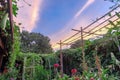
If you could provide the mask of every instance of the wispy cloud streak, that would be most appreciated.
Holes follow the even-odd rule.
[[[28,6],[25,2],[21,0],[21,1],[18,2],[19,8],[18,15],[16,20],[18,20],[15,22],[19,22],[23,24],[20,26],[25,28],[24,29],[30,32],[36,27],[36,23],[38,20],[39,19],[40,21],[40,13],[42,9],[42,4],[43,0],[33,0],[35,1],[31,0],[26,0],[27,3],[31,4],[31,6]]]
[[[88,0],[84,6],[83,5],[82,9],[79,10],[74,17],[75,18],[77,18],[88,6],[92,4],[95,0]]]

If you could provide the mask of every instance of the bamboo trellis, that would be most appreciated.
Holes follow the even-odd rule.
[[[114,8],[107,13],[103,16],[99,18],[95,21],[88,25],[89,26],[84,27],[82,31],[83,31],[83,38],[85,38],[89,39],[94,37],[86,38],[89,36],[94,35],[99,36],[103,36],[105,33],[104,34],[100,33],[96,33],[99,32],[101,31],[99,30],[106,29],[106,31],[108,26],[108,29],[110,24],[109,21],[115,22],[119,20],[120,20],[120,18],[116,15],[116,11],[119,15],[120,11],[120,5],[118,5],[118,6]],[[65,44],[62,45],[70,45],[81,38],[82,37],[77,35],[79,34],[82,32],[80,30],[72,29],[73,30],[78,32],[74,34],[61,42]],[[102,22],[98,23],[101,19]],[[111,14],[111,16],[108,15]],[[54,46],[56,46],[55,44]],[[77,36],[77,39],[76,37]]]
[[[118,16],[117,17],[117,13],[119,15],[120,13],[120,5],[117,6],[111,10],[103,16],[99,18],[98,19],[87,26],[83,28],[81,26],[81,30],[71,29],[78,32],[74,34],[61,42],[60,41],[60,45],[59,43],[60,47],[62,47],[65,45],[70,45],[74,43],[76,41],[80,39],[82,40],[82,49],[83,63],[85,63],[85,59],[84,56],[85,58],[84,47],[84,41],[85,37],[87,39],[95,38],[91,35],[97,35],[94,37],[100,36],[104,36],[105,34],[105,32],[103,33],[100,32],[100,30],[105,29],[107,32],[107,27],[109,30],[110,21],[112,21],[114,23],[118,21],[120,21],[120,16]],[[63,66],[62,56],[60,59],[60,64]],[[62,49],[60,48],[60,55],[62,55]],[[62,67],[61,70],[63,72],[62,70],[64,69]],[[79,35],[77,34],[82,33]],[[62,72],[61,77],[63,74]],[[99,35],[98,33],[99,31]],[[76,37],[77,35],[77,39]]]
[[[25,80],[26,79],[26,75],[30,75],[30,76],[34,77],[35,73],[35,62],[34,58],[32,59],[31,64],[27,65],[29,64],[26,65],[27,59],[28,61],[28,56],[25,56],[23,62],[23,67],[22,80]],[[30,70],[30,73],[28,74],[27,70]],[[31,78],[31,80],[32,80],[32,79]]]

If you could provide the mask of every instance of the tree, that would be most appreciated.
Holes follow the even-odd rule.
[[[26,53],[27,52],[40,53],[51,53],[52,51],[52,50],[51,46],[49,42],[50,42],[50,39],[46,36],[43,35],[39,33],[30,32],[32,33],[30,33],[26,31],[23,31],[21,34],[21,51]]]

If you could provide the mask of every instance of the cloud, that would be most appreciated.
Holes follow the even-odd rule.
[[[42,9],[42,4],[43,0],[33,0],[35,1],[31,0],[25,0],[27,3],[26,3],[22,0],[18,2],[19,9],[17,18],[15,20],[17,21],[15,22],[22,23],[21,27],[24,27],[24,29],[30,32],[36,27],[36,23],[38,20],[39,19],[40,21],[40,13]],[[29,6],[26,4],[28,3],[32,5],[30,6]]]
[[[75,18],[77,18],[86,8],[92,4],[95,0],[88,0],[84,6],[82,7],[83,8],[79,10],[74,17]]]

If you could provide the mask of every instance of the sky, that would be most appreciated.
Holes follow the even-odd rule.
[[[30,32],[37,32],[49,37],[51,40],[51,44],[53,45],[60,41],[60,40],[64,40],[71,35],[75,33],[74,31],[71,31],[71,29],[80,29],[80,27],[85,27],[95,20],[103,15],[109,11],[111,6],[114,4],[112,3],[107,1],[101,0],[19,0],[18,4],[19,8],[18,15],[16,19],[15,20],[20,23],[22,23],[21,27],[20,25],[21,30],[26,30]]]

